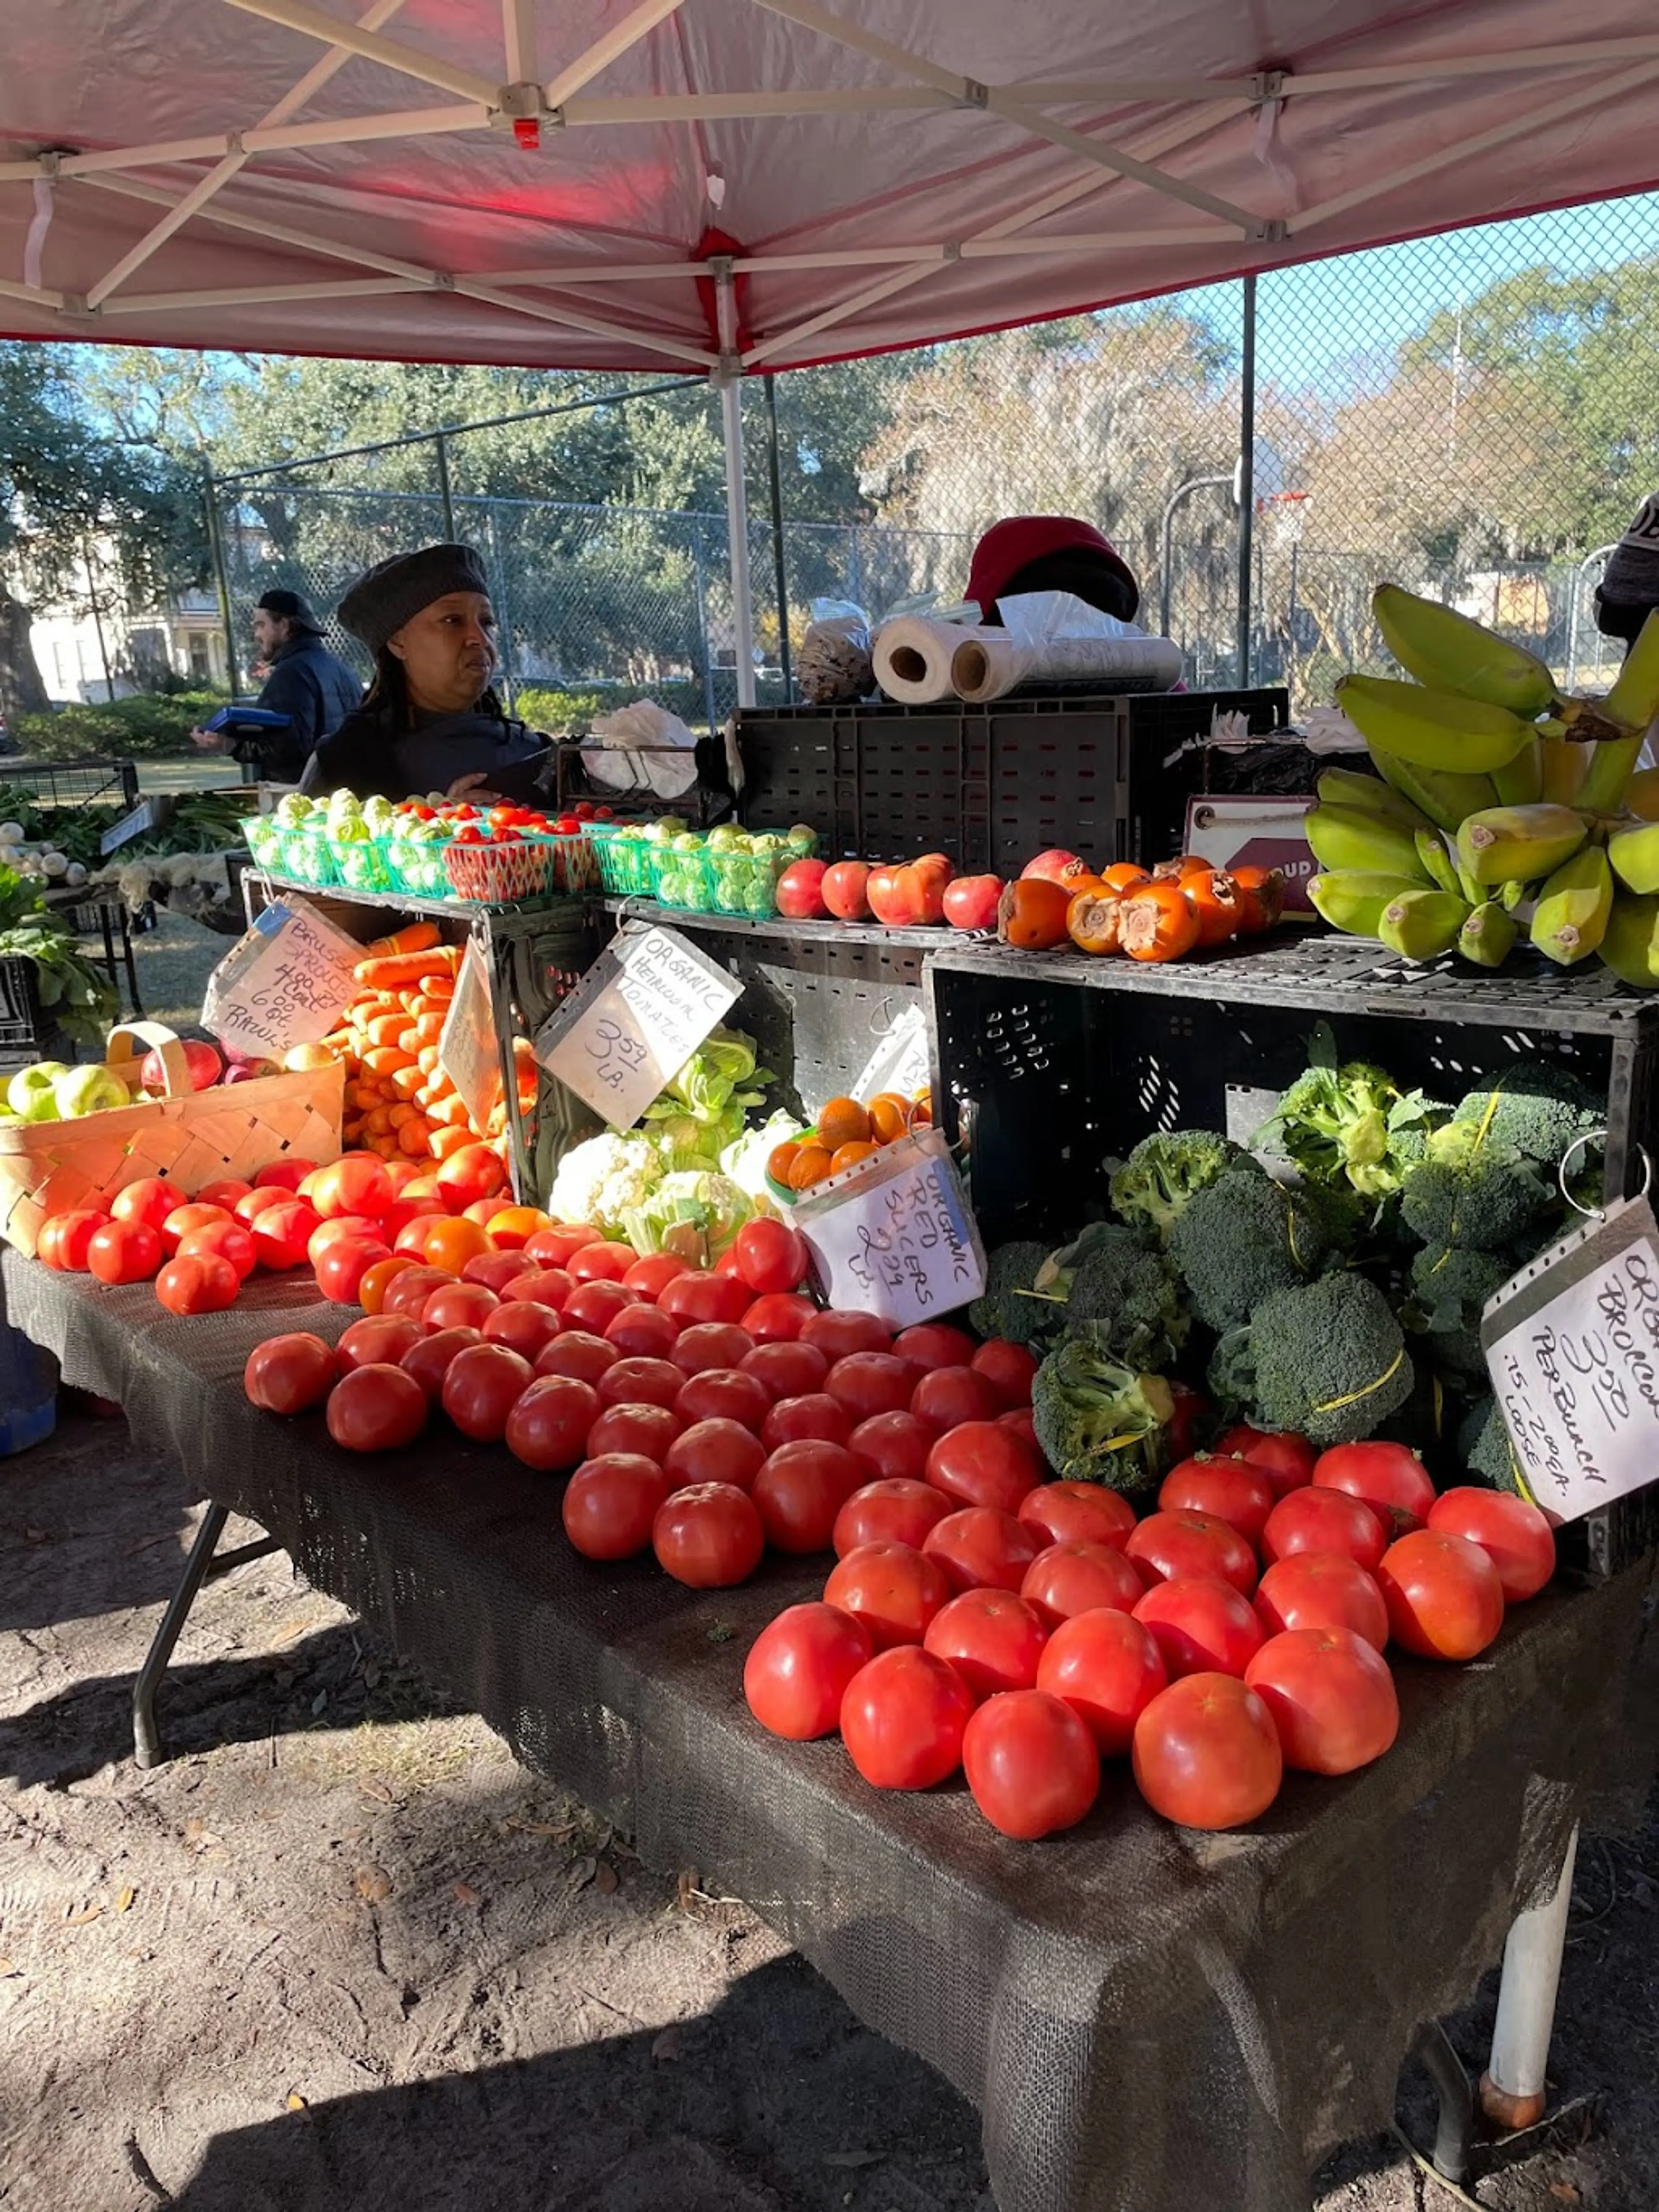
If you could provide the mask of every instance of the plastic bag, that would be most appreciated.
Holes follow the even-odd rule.
[[[593,720],[582,746],[585,764],[593,784],[617,792],[647,787],[660,798],[673,799],[691,790],[698,779],[695,757],[696,736],[684,721],[653,702],[643,699]]]
[[[873,687],[874,677],[871,659],[871,626],[866,612],[852,603],[817,599],[811,604],[811,620],[793,661],[794,680],[804,699],[813,704],[851,702],[865,697]]]

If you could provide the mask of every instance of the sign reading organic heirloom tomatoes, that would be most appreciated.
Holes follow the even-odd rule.
[[[449,1010],[437,1046],[439,1066],[451,1080],[476,1129],[483,1129],[501,1092],[500,1047],[495,1030],[490,983],[477,938],[468,938]]]
[[[706,958],[678,932],[655,924],[633,924],[618,933],[577,988],[544,1025],[535,1042],[538,1062],[614,1127],[629,1129],[720,1020],[741,992],[738,981]]]
[[[332,1029],[357,988],[352,971],[364,950],[303,899],[290,896],[267,906],[210,976],[203,1011],[203,1024],[229,1053],[250,1059],[279,1060],[292,1047],[317,1041]]]
[[[979,1235],[943,1135],[932,1127],[890,1145],[796,1203],[792,1218],[812,1253],[814,1274],[830,1306],[876,1312],[898,1328],[950,1313],[980,1294],[985,1284],[985,1259]]]
[[[1554,1521],[1573,1519],[1655,1480],[1659,1472],[1659,1229],[1645,1198],[1612,1206],[1600,1219],[1554,1246],[1504,1286],[1487,1305],[1481,1331],[1489,1370],[1525,1487]]]

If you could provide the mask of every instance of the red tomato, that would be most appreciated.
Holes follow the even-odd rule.
[[[292,1157],[288,1159],[274,1162],[257,1171],[254,1179],[254,1188],[273,1188],[291,1192],[296,1190],[299,1183],[317,1170],[317,1163],[301,1157]]]
[[[210,1254],[226,1261],[235,1273],[239,1286],[253,1273],[257,1260],[257,1249],[252,1233],[234,1218],[192,1229],[177,1243],[176,1252],[179,1255]]]
[[[568,1326],[602,1334],[616,1315],[636,1302],[620,1282],[593,1280],[578,1284],[562,1301],[560,1310]]]
[[[533,1364],[542,1350],[558,1335],[560,1325],[557,1316],[548,1308],[530,1302],[502,1303],[487,1314],[479,1327],[483,1341],[503,1344]]]
[[[1168,1683],[1168,1673],[1158,1645],[1146,1627],[1123,1611],[1099,1607],[1062,1622],[1053,1629],[1038,1664],[1037,1687],[1063,1698],[1085,1723],[1103,1757],[1120,1756],[1128,1753],[1138,1715]]]
[[[831,1364],[858,1352],[889,1352],[894,1334],[889,1325],[877,1316],[862,1312],[830,1309],[810,1315],[800,1332],[800,1340],[823,1352]]]
[[[688,1424],[715,1418],[737,1423],[757,1437],[772,1401],[758,1378],[738,1370],[706,1370],[687,1377],[675,1400],[675,1409]]]
[[[1256,1819],[1273,1802],[1282,1782],[1283,1758],[1273,1718],[1261,1698],[1239,1678],[1202,1672],[1172,1683],[1149,1703],[1135,1723],[1132,1748],[1133,1771],[1141,1794],[1156,1812],[1174,1822],[1204,1830],[1230,1829]]]
[[[602,1238],[603,1232],[590,1224],[557,1224],[532,1233],[522,1249],[540,1266],[565,1269],[574,1252]]]
[[[673,1254],[660,1253],[636,1260],[622,1279],[623,1284],[638,1299],[654,1304],[669,1282],[687,1271],[687,1263]]]
[[[1032,1561],[1020,1585],[1020,1595],[1032,1606],[1047,1629],[1052,1630],[1060,1621],[1095,1608],[1111,1607],[1132,1613],[1146,1590],[1138,1572],[1119,1549],[1097,1542],[1080,1541],[1049,1545]]]
[[[520,1249],[477,1254],[465,1262],[460,1272],[462,1282],[483,1285],[499,1297],[503,1297],[510,1283],[536,1273],[534,1263],[527,1261]]]
[[[319,1217],[307,1202],[276,1193],[276,1203],[261,1210],[252,1219],[250,1225],[258,1263],[273,1272],[287,1272],[307,1262],[310,1239],[320,1224]]]
[[[1382,1518],[1362,1501],[1340,1490],[1308,1487],[1285,1495],[1271,1513],[1261,1539],[1261,1557],[1270,1564],[1304,1553],[1346,1553],[1368,1572],[1374,1572],[1389,1542]]]
[[[143,1177],[125,1185],[109,1200],[109,1214],[118,1223],[140,1223],[159,1232],[170,1214],[184,1202],[185,1195],[177,1184],[160,1177]]]
[[[1318,1455],[1317,1447],[1294,1432],[1265,1432],[1243,1423],[1226,1429],[1216,1440],[1212,1449],[1218,1456],[1241,1455],[1266,1475],[1278,1499],[1311,1482]]]
[[[403,1356],[398,1364],[419,1382],[430,1404],[441,1404],[444,1382],[450,1364],[460,1352],[483,1342],[479,1332],[470,1328],[459,1328],[425,1336]]]
[[[367,1453],[403,1449],[411,1443],[425,1426],[429,1405],[426,1394],[414,1377],[393,1364],[374,1364],[361,1367],[343,1376],[328,1396],[325,1421],[332,1440],[345,1449]]]
[[[969,1364],[975,1372],[983,1376],[996,1393],[1002,1409],[1010,1409],[1030,1406],[1032,1382],[1039,1362],[1025,1346],[994,1338],[977,1347]]]
[[[420,1324],[409,1317],[383,1314],[363,1318],[348,1327],[338,1340],[337,1353],[339,1370],[343,1374],[368,1364],[401,1364],[404,1357],[423,1336]]]
[[[892,1351],[925,1370],[969,1367],[979,1348],[974,1337],[948,1324],[933,1322],[912,1325],[901,1332],[893,1342]]]
[[[574,1253],[565,1265],[574,1281],[580,1283],[604,1280],[620,1284],[637,1257],[629,1245],[603,1240],[582,1247]]]
[[[821,1391],[828,1374],[830,1363],[823,1353],[811,1346],[785,1340],[757,1341],[756,1348],[739,1362],[740,1371],[757,1377],[774,1401]]]
[[[1248,1598],[1254,1591],[1259,1576],[1256,1559],[1249,1544],[1230,1525],[1208,1514],[1157,1512],[1139,1522],[1125,1541],[1125,1554],[1136,1565],[1149,1585],[1156,1581],[1213,1576],[1231,1583]]]
[[[742,1224],[734,1241],[736,1274],[756,1294],[774,1295],[793,1291],[806,1275],[809,1260],[807,1247],[799,1232],[779,1219],[760,1216]]]
[[[510,1452],[524,1464],[538,1471],[559,1472],[577,1466],[586,1455],[588,1437],[600,1414],[600,1402],[592,1385],[569,1377],[549,1376],[533,1380],[516,1401],[507,1419],[503,1437]]]
[[[762,1519],[767,1540],[780,1551],[799,1555],[830,1549],[834,1526],[842,1505],[863,1483],[862,1466],[842,1444],[822,1439],[799,1439],[772,1449],[754,1482],[752,1493]]]
[[[956,1590],[988,1586],[1018,1592],[1030,1566],[1043,1546],[1039,1533],[1006,1513],[988,1507],[971,1507],[948,1514],[929,1531],[923,1543],[924,1554],[938,1560]]]
[[[213,1225],[238,1226],[233,1215],[226,1208],[192,1202],[173,1207],[161,1227],[164,1249],[170,1255],[176,1253],[183,1238],[192,1231]]]
[[[1472,1659],[1492,1643],[1503,1625],[1504,1604],[1502,1580],[1488,1553],[1477,1544],[1449,1531],[1422,1529],[1409,1533],[1389,1546],[1376,1572],[1387,1607],[1393,1641],[1418,1656],[1458,1661]]]
[[[710,1480],[673,1492],[655,1513],[651,1540],[659,1563],[672,1577],[695,1589],[727,1588],[745,1582],[759,1564],[766,1544],[761,1516],[750,1496],[734,1485]]]
[[[757,1344],[797,1340],[807,1320],[818,1310],[805,1297],[780,1294],[769,1294],[753,1301],[739,1317],[740,1322]]]
[[[393,1252],[407,1255],[419,1261],[424,1259],[427,1234],[434,1218],[447,1218],[434,1204],[422,1206],[417,1214],[400,1223],[392,1236]],[[397,1211],[395,1207],[389,1210],[384,1222],[389,1227]]]
[[[1214,1576],[1162,1582],[1147,1590],[1133,1609],[1133,1614],[1153,1636],[1171,1679],[1210,1671],[1240,1676],[1267,1633],[1247,1599],[1231,1584]]]
[[[251,1403],[273,1413],[291,1416],[319,1404],[333,1388],[338,1372],[335,1352],[320,1338],[308,1332],[292,1332],[265,1339],[251,1352],[244,1370],[244,1392]]]
[[[951,1597],[936,1613],[922,1639],[925,1649],[951,1662],[978,1703],[997,1693],[1033,1688],[1048,1632],[1035,1610],[1017,1595],[1002,1589],[975,1587]]]
[[[564,1376],[596,1385],[622,1355],[602,1338],[584,1331],[567,1329],[543,1348],[533,1361],[538,1376]]]
[[[852,1680],[843,1698],[840,1717],[841,1732],[855,1769],[866,1782],[878,1788],[926,1789],[948,1778],[960,1764],[963,1735],[975,1705],[965,1684],[948,1662],[915,1645],[902,1645],[876,1655]]]
[[[495,1196],[505,1188],[507,1180],[506,1166],[497,1155],[486,1145],[480,1143],[463,1146],[448,1155],[438,1168],[436,1177],[441,1193],[448,1203],[463,1206]]]
[[[1005,1407],[996,1390],[988,1379],[964,1365],[936,1366],[922,1374],[908,1400],[909,1411],[939,1434],[969,1423],[993,1424]]]
[[[250,1227],[260,1214],[275,1206],[287,1202],[289,1194],[276,1188],[255,1186],[231,1208],[234,1218]]]
[[[700,1322],[682,1328],[670,1318],[669,1326],[678,1331],[669,1358],[689,1376],[707,1370],[736,1369],[754,1347],[753,1340],[741,1327],[732,1323]]]
[[[1514,1494],[1470,1486],[1450,1489],[1437,1498],[1428,1516],[1428,1528],[1459,1535],[1477,1544],[1491,1559],[1498,1573],[1507,1605],[1520,1602],[1535,1595],[1553,1577],[1555,1566],[1555,1546],[1551,1525],[1539,1508]]]
[[[842,1704],[850,1682],[873,1654],[871,1638],[863,1625],[824,1602],[788,1607],[761,1632],[745,1661],[744,1680],[745,1698],[756,1719],[773,1734],[790,1741],[811,1741],[833,1733],[838,1729]]]
[[[576,1287],[566,1272],[561,1269],[544,1268],[514,1276],[500,1292],[504,1303],[525,1303],[539,1304],[561,1314]]]
[[[737,1276],[689,1270],[672,1280],[659,1295],[658,1304],[684,1325],[704,1323],[740,1324],[753,1301],[753,1293]]]
[[[860,1621],[869,1632],[874,1649],[922,1643],[932,1622],[951,1599],[951,1587],[937,1564],[908,1544],[878,1539],[856,1547],[841,1556],[825,1586],[824,1601]]]
[[[252,1194],[252,1186],[247,1182],[234,1177],[214,1181],[203,1186],[194,1195],[198,1201],[219,1206],[234,1213],[242,1200]]]
[[[319,1291],[331,1302],[349,1304],[356,1303],[362,1277],[372,1265],[392,1255],[386,1245],[351,1237],[335,1239],[314,1262]],[[394,1285],[406,1279],[399,1276]]]
[[[1094,1805],[1100,1784],[1099,1755],[1087,1727],[1065,1701],[1033,1687],[994,1696],[975,1711],[963,1734],[963,1762],[970,1792],[983,1817],[1003,1834],[1033,1840],[1076,1826]]]
[[[845,1356],[830,1366],[823,1389],[846,1408],[854,1424],[907,1409],[920,1372],[909,1361],[887,1352],[860,1352]]]
[[[735,1249],[728,1249],[714,1264],[712,1273],[716,1276],[741,1280],[738,1274]]]
[[[501,1345],[482,1343],[460,1352],[449,1364],[443,1381],[441,1402],[445,1414],[464,1435],[482,1443],[501,1441],[512,1408],[534,1378],[530,1362]]]
[[[60,1272],[87,1272],[91,1238],[112,1218],[107,1212],[93,1209],[77,1209],[50,1218],[43,1225],[38,1241],[37,1255],[47,1267]]]
[[[1029,1492],[1018,1508],[1018,1517],[1042,1532],[1047,1541],[1056,1543],[1079,1542],[1099,1543],[1121,1550],[1137,1523],[1133,1509],[1121,1494],[1094,1483],[1066,1480],[1041,1483]]]
[[[313,1267],[331,1244],[343,1241],[385,1243],[385,1240],[374,1224],[363,1217],[342,1217],[329,1220],[319,1219],[307,1243],[307,1255]]]
[[[429,1334],[453,1327],[472,1327],[483,1331],[485,1323],[498,1309],[501,1302],[494,1293],[481,1285],[456,1281],[434,1290],[421,1307],[420,1320],[422,1327]]]
[[[936,1437],[933,1430],[907,1410],[878,1414],[859,1423],[848,1439],[848,1446],[878,1479],[905,1479],[918,1482],[925,1482],[927,1460]]]
[[[347,1217],[380,1218],[395,1200],[396,1194],[384,1163],[373,1152],[357,1152],[346,1154],[321,1171],[315,1185],[313,1203],[324,1219]]]
[[[92,1233],[87,1246],[87,1268],[96,1280],[107,1285],[123,1285],[151,1279],[162,1261],[161,1235],[142,1217],[130,1218],[114,1218]]]
[[[838,1401],[822,1391],[777,1401],[763,1417],[760,1437],[770,1451],[790,1442],[818,1440],[845,1446],[853,1426],[846,1410]]]
[[[1043,1477],[1042,1462],[1013,1432],[992,1421],[977,1420],[961,1423],[939,1437],[930,1449],[925,1479],[961,1504],[992,1507],[1012,1516]]]
[[[1437,1494],[1419,1456],[1402,1444],[1372,1439],[1332,1447],[1319,1456],[1313,1475],[1314,1486],[1334,1488],[1361,1499],[1376,1512],[1392,1537],[1425,1525]]]
[[[595,1383],[605,1405],[649,1404],[671,1409],[685,1379],[681,1370],[667,1360],[648,1357],[623,1356],[605,1370]]]
[[[1158,1495],[1158,1509],[1164,1512],[1194,1511],[1221,1520],[1237,1530],[1253,1548],[1257,1545],[1275,1500],[1267,1476],[1241,1459],[1212,1458],[1201,1455],[1182,1462],[1165,1477]]]
[[[607,1403],[599,1391],[602,1409],[593,1424],[589,1440],[590,1457],[618,1453],[642,1455],[665,1466],[667,1450],[683,1431],[684,1425],[672,1409],[652,1402]]]
[[[155,1280],[157,1302],[167,1311],[184,1317],[225,1310],[235,1301],[241,1282],[231,1263],[215,1253],[179,1254],[162,1266]]]
[[[731,1419],[714,1416],[696,1421],[683,1429],[662,1456],[662,1465],[677,1486],[713,1482],[731,1485],[749,1492],[768,1455],[752,1431]]]
[[[1389,1640],[1388,1609],[1375,1578],[1346,1553],[1295,1553],[1267,1568],[1255,1593],[1255,1607],[1269,1637],[1289,1631],[1339,1628],[1352,1631],[1380,1651]]]
[[[997,1417],[997,1424],[1017,1436],[1042,1459],[1042,1448],[1036,1435],[1033,1416],[1030,1407],[1019,1407],[1003,1413]],[[1043,1462],[1046,1471],[1047,1463],[1045,1458]]]
[[[615,1345],[623,1356],[647,1358],[653,1360],[668,1359],[673,1352],[678,1332],[677,1322],[650,1304],[638,1300],[614,1316],[603,1330],[605,1340]]]
[[[428,1299],[441,1289],[455,1285],[458,1279],[446,1270],[417,1264],[396,1274],[383,1290],[381,1309],[382,1314],[404,1314],[419,1321]]]
[[[1286,1766],[1330,1776],[1349,1773],[1378,1758],[1389,1748],[1397,1735],[1400,1717],[1395,1680],[1380,1651],[1368,1639],[1344,1627],[1291,1630],[1273,1636],[1250,1662],[1244,1680],[1266,1703],[1278,1734]]]
[[[864,1544],[906,1544],[913,1551],[921,1551],[929,1531],[951,1510],[951,1501],[929,1482],[908,1482],[903,1478],[890,1478],[881,1482],[866,1482],[861,1491],[855,1491],[837,1515],[831,1538],[839,1560]]]
[[[562,1524],[572,1547],[589,1559],[611,1561],[631,1558],[651,1544],[654,1516],[671,1492],[670,1480],[657,1463],[636,1455],[617,1454],[586,1459],[577,1468],[565,1489],[561,1507]]]

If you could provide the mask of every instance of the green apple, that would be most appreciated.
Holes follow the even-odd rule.
[[[22,1069],[12,1076],[7,1088],[7,1103],[20,1120],[29,1121],[47,1121],[61,1118],[54,1091],[58,1080],[71,1072],[64,1062],[44,1061]]]
[[[132,1101],[125,1084],[106,1066],[94,1064],[76,1066],[58,1079],[53,1089],[58,1112],[62,1118],[78,1118],[97,1112],[128,1106]]]

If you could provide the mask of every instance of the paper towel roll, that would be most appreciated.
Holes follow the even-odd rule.
[[[1167,690],[1179,679],[1182,669],[1181,650],[1170,640],[1148,635],[1121,637],[1054,637],[1030,646],[1018,644],[1001,631],[975,632],[957,644],[951,665],[951,688],[965,701],[976,703],[1000,697],[1025,684],[1054,684],[1098,680],[1104,688],[1127,691]]]
[[[924,616],[900,616],[884,624],[875,638],[872,658],[877,678],[884,694],[902,703],[920,704],[937,702],[954,696],[951,674],[953,655],[964,641],[997,633]]]

